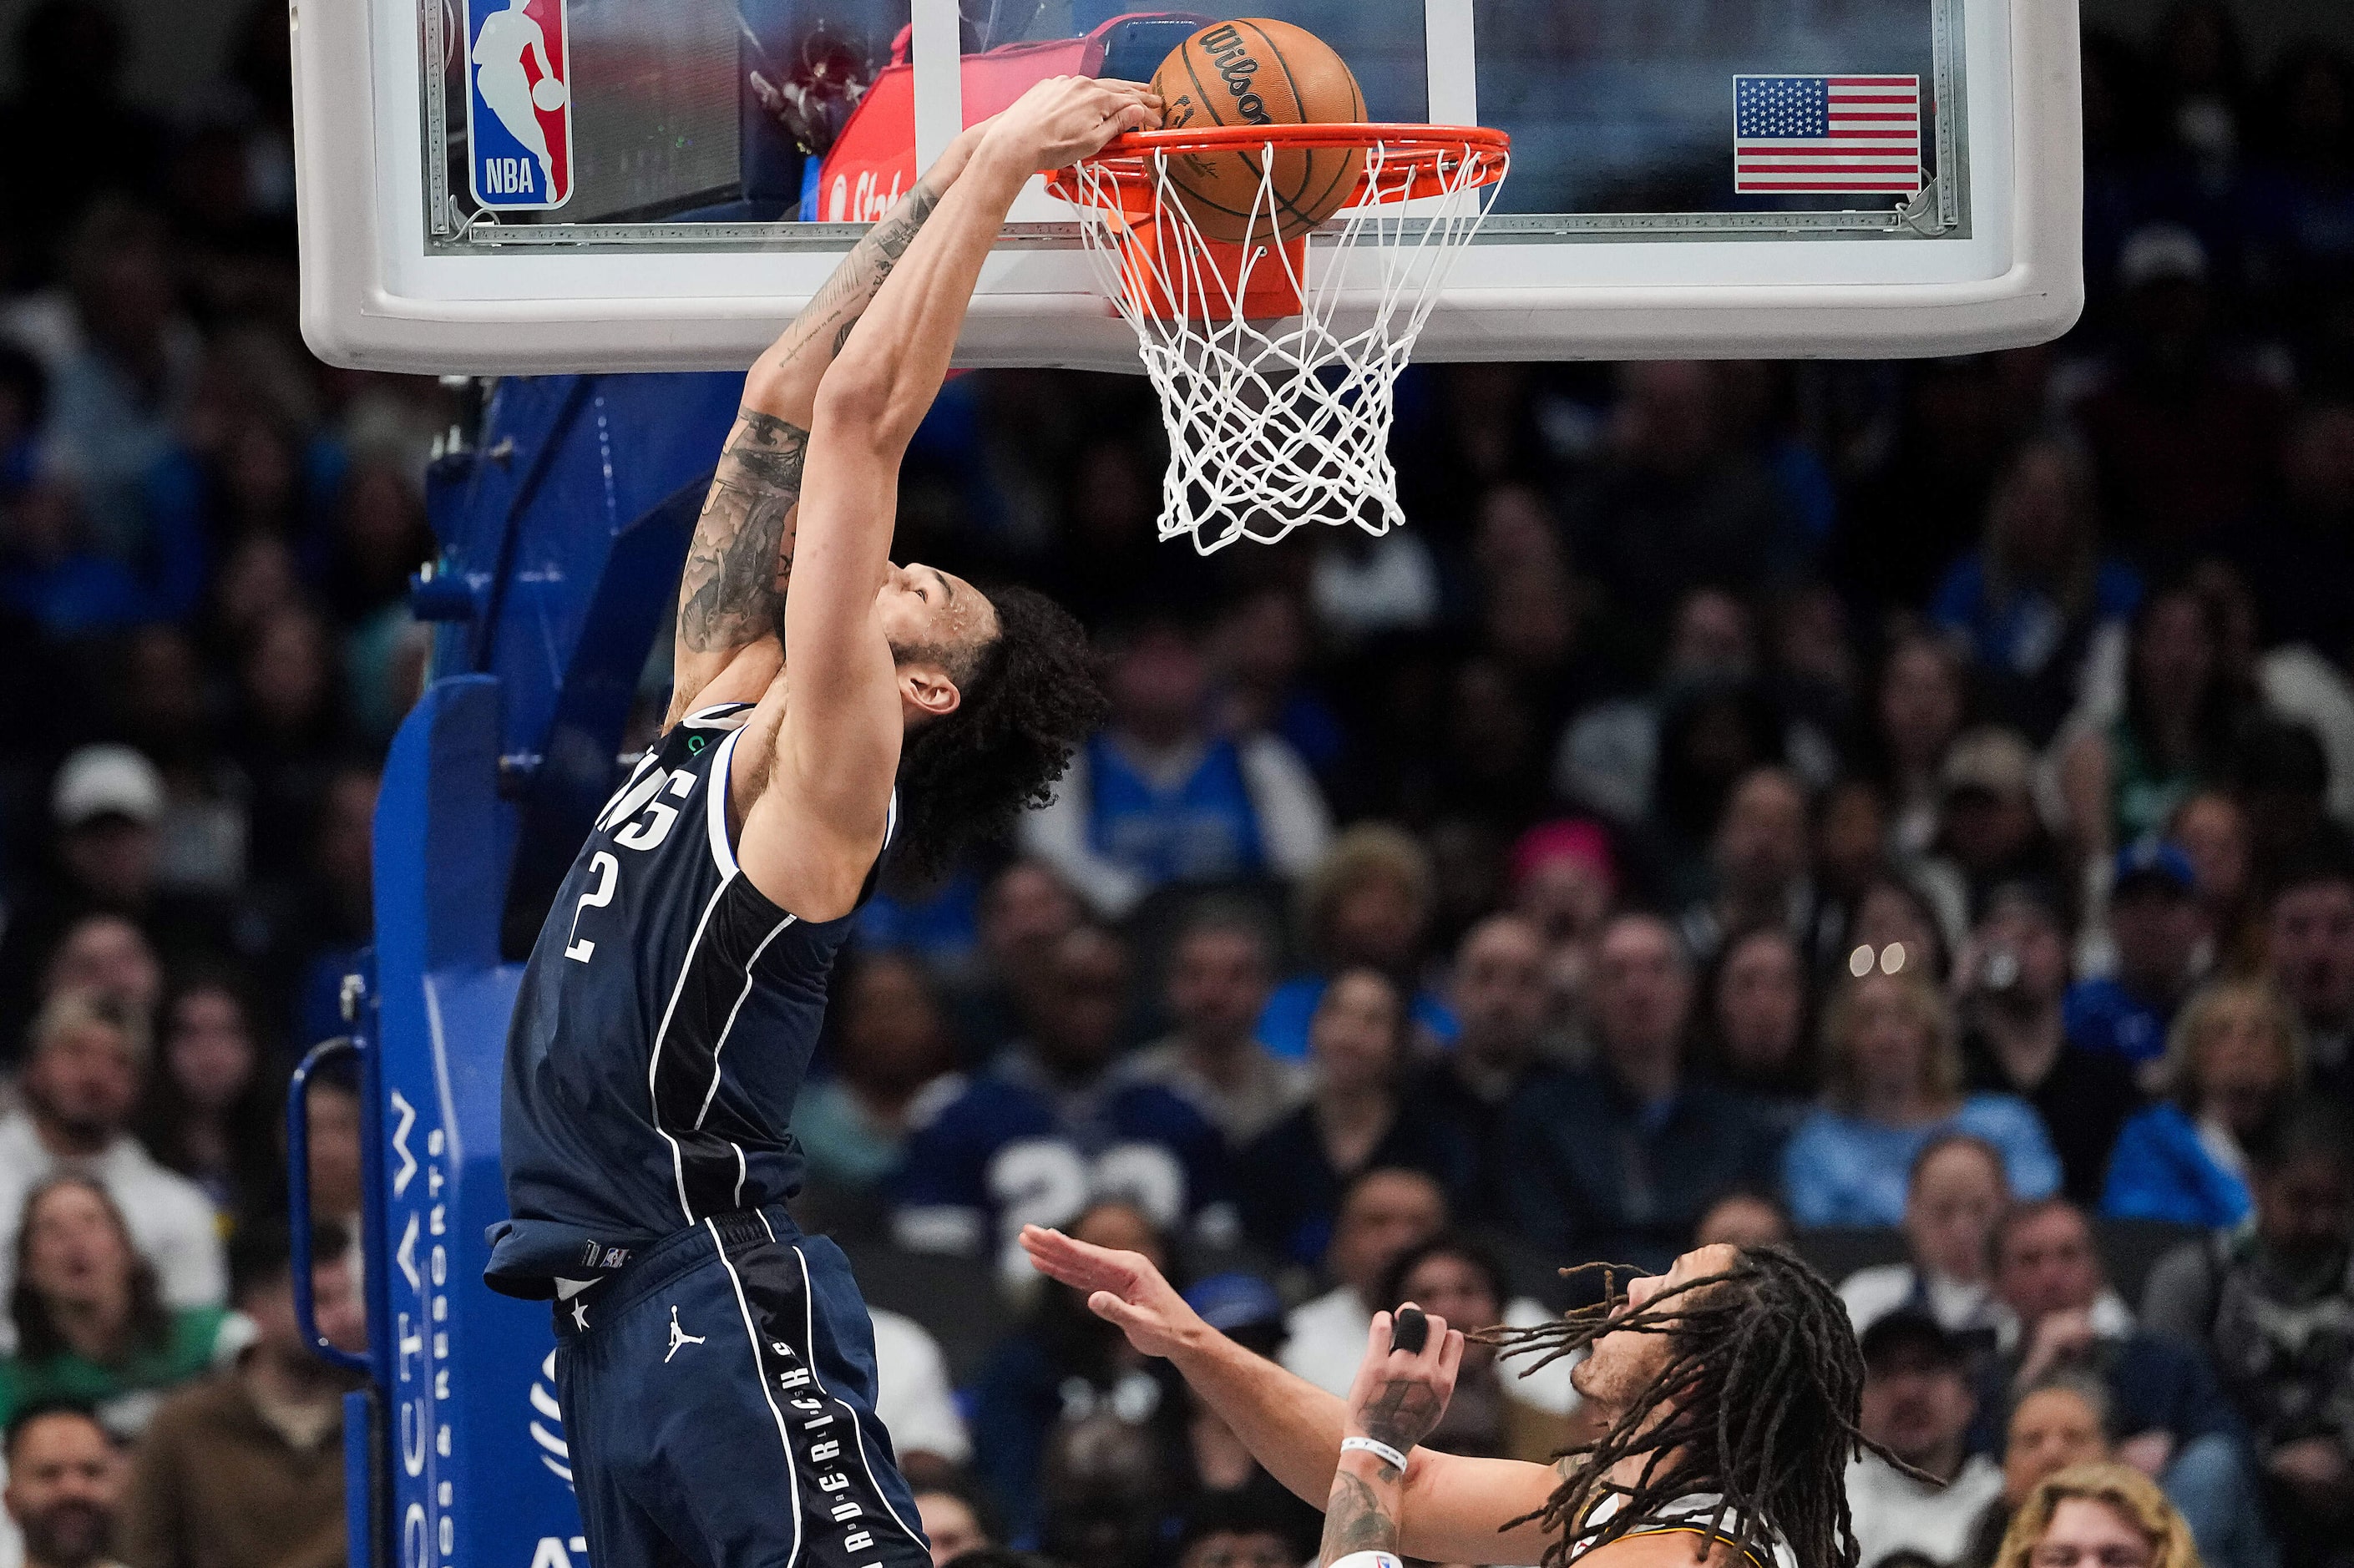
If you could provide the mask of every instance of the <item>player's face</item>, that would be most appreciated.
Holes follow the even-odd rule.
[[[995,634],[997,623],[994,610],[988,599],[969,582],[928,566],[912,562],[903,566],[887,566],[875,601],[888,645],[900,659],[923,656],[936,658],[973,647]]]
[[[1573,1370],[1572,1382],[1581,1394],[1606,1408],[1628,1404],[1664,1370],[1673,1352],[1671,1335],[1657,1332],[1618,1330],[1596,1340],[1588,1357]],[[1615,1315],[1633,1313],[1671,1288],[1729,1270],[1737,1260],[1738,1249],[1727,1243],[1698,1248],[1679,1257],[1666,1275],[1637,1278],[1628,1286],[1625,1301]]]

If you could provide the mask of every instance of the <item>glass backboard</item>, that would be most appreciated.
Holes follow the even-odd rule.
[[[313,0],[295,16],[305,332],[326,359],[381,367],[482,372],[715,367],[746,364],[948,139],[1046,74],[1148,75],[1183,36],[1216,18],[1271,15],[1317,33],[1352,66],[1377,120],[1490,124],[1513,137],[1513,165],[1492,217],[1454,270],[1420,357],[1932,354],[2050,337],[2073,320],[2080,296],[2076,17],[2065,0],[1206,0],[1186,10],[1132,9],[1115,0]],[[1134,368],[1134,340],[1098,291],[1067,208],[1036,185],[1017,204],[980,289],[959,361]]]

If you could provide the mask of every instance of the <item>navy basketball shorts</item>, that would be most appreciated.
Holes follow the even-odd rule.
[[[871,1321],[844,1255],[828,1239],[801,1236],[780,1209],[732,1213],[668,1237],[582,1295],[557,1304],[557,1383],[590,1563],[604,1568],[930,1568],[914,1502],[873,1408],[876,1379]]]

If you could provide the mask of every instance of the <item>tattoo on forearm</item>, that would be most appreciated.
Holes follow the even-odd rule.
[[[1400,1531],[1392,1503],[1384,1494],[1395,1495],[1395,1485],[1381,1489],[1344,1470],[1337,1473],[1328,1500],[1319,1561],[1330,1565],[1352,1553],[1366,1551],[1397,1552]]]
[[[941,195],[928,182],[919,181],[903,204],[875,224],[810,302],[803,318],[809,329],[800,333],[779,363],[790,363],[812,344],[825,343],[830,358],[840,355],[854,325],[939,202]]]
[[[791,565],[792,536],[809,432],[783,419],[748,407],[740,411],[737,429],[720,461],[691,546],[683,579],[678,625],[682,646],[698,652],[735,648],[781,628],[781,613]]]

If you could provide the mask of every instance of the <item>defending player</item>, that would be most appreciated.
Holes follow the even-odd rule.
[[[959,140],[752,369],[681,584],[673,700],[665,733],[600,815],[560,892],[523,979],[505,1056],[501,1150],[512,1218],[494,1227],[487,1281],[510,1295],[557,1299],[558,1393],[590,1557],[601,1567],[928,1564],[913,1504],[875,1418],[871,1324],[838,1248],[797,1235],[784,1209],[802,1166],[789,1118],[819,1031],[832,962],[888,849],[929,861],[1042,795],[1099,715],[1081,630],[1063,611],[1019,588],[990,595],[929,567],[890,565],[898,461],[940,385],[981,263],[1023,183],[1155,119],[1156,101],[1136,84],[1056,78]]]
[[[1419,1354],[1392,1349],[1384,1314],[1348,1401],[1338,1400],[1217,1334],[1191,1311],[1148,1260],[1030,1226],[1022,1240],[1043,1272],[1090,1294],[1089,1306],[1145,1353],[1168,1357],[1280,1482],[1328,1512],[1327,1552],[1394,1551],[1434,1562],[1622,1568],[1854,1568],[1858,1554],[1843,1487],[1847,1463],[1869,1444],[1857,1428],[1863,1370],[1855,1337],[1837,1296],[1806,1264],[1778,1248],[1705,1247],[1680,1257],[1667,1276],[1637,1279],[1616,1302],[1499,1340],[1546,1358],[1589,1350],[1572,1378],[1605,1430],[1551,1466],[1453,1456],[1415,1448],[1451,1394],[1454,1367],[1444,1321]]]

